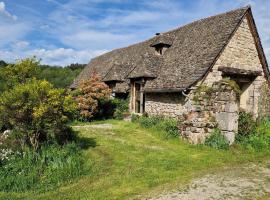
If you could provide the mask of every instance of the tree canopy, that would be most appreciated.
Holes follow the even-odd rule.
[[[14,64],[9,64],[2,60],[0,60],[0,92],[3,92],[6,88],[9,82],[10,83],[16,81],[20,82],[21,80],[19,79],[24,79],[30,76],[30,77],[34,75],[37,79],[49,81],[54,87],[59,88],[66,88],[70,85],[71,85],[73,81],[78,75],[85,66],[85,64],[78,64],[78,63],[67,65],[69,66],[64,67],[45,65],[40,65],[40,63],[36,60],[31,59],[27,59],[24,61],[31,62],[27,64],[28,63],[24,62],[26,65],[25,69],[24,67],[20,69],[18,68],[14,68],[13,70]],[[32,69],[27,69],[27,66],[35,67]],[[29,71],[29,73],[24,73],[21,71],[24,70]],[[22,75],[27,77],[19,77],[20,73],[24,74]],[[12,79],[12,80],[8,80],[7,76],[8,77]],[[29,64],[33,64],[33,66],[32,65],[28,65]],[[32,62],[36,62],[35,63],[31,63]],[[17,78],[17,80],[13,80],[15,79]],[[11,73],[9,74],[6,73]]]

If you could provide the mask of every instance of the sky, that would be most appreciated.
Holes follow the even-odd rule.
[[[210,16],[248,5],[252,6],[253,13],[267,58],[270,59],[270,0],[0,0],[0,60],[4,60],[10,62],[27,57],[35,56],[41,59],[42,64],[65,66],[72,63],[87,63],[94,57],[113,49],[122,47],[136,43],[154,36],[158,32],[165,32],[181,26],[198,19]]]

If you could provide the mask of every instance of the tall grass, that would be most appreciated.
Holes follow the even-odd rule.
[[[52,189],[58,186],[64,182],[68,182],[73,180],[75,178],[81,176],[84,172],[83,156],[82,155],[79,147],[74,143],[71,143],[64,146],[52,145],[54,146],[44,146],[37,152],[30,150],[25,151],[21,154],[15,154],[10,157],[8,161],[0,167],[0,191],[17,192],[21,192],[29,190],[47,191]]]
[[[178,123],[176,119],[171,118],[167,118],[159,116],[155,117],[148,117],[144,116],[138,117],[140,116],[133,115],[132,117],[132,121],[140,124],[140,126],[144,128],[148,128],[156,130],[160,132],[166,139],[175,138],[179,137]]]
[[[246,113],[242,112],[239,116],[239,129],[238,133],[236,137],[236,142],[246,149],[253,152],[269,152],[270,150],[270,120],[266,118],[262,119],[259,119],[256,121],[253,119],[251,114]]]

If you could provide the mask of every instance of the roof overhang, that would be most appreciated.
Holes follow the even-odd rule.
[[[243,76],[254,77],[262,75],[262,71],[256,70],[249,70],[241,69],[230,67],[222,67],[222,66],[217,69],[223,73],[223,74],[228,75],[239,76]]]

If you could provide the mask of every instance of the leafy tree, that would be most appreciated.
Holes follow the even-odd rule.
[[[80,83],[79,90],[78,88],[76,92],[75,90],[75,99],[78,105],[79,111],[80,109],[80,114],[83,118],[87,119],[91,119],[98,111],[98,108],[101,101],[108,100],[110,97],[111,91],[107,85],[103,82],[101,81],[101,77],[96,74],[94,74],[89,80],[83,81]]]
[[[81,71],[82,69],[82,67],[68,67],[70,66],[65,67],[61,67],[45,65],[40,65],[38,72],[37,78],[40,79],[44,79],[48,81],[58,88],[66,88],[70,86],[75,78],[76,78]]]
[[[0,61],[0,67],[4,67],[8,65],[5,61],[1,60]]]
[[[79,70],[77,69],[81,70],[87,65],[85,64],[84,64],[75,63],[71,64],[65,67],[70,69],[73,70]]]

